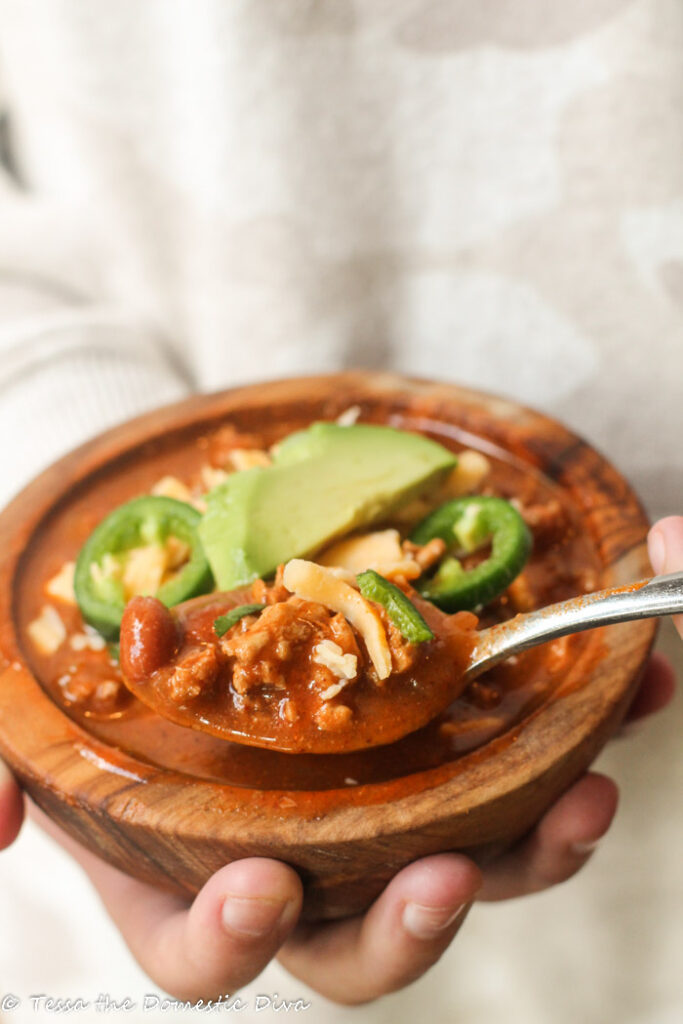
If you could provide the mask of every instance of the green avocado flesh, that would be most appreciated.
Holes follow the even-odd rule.
[[[455,455],[439,444],[419,435],[392,428],[369,425],[341,426],[335,423],[319,422],[286,438],[278,448],[271,467],[257,467],[233,474],[207,495],[207,509],[199,526],[200,540],[220,590],[229,590],[274,573],[280,563],[314,554],[335,539],[351,531],[381,522],[400,506],[436,487],[457,463]]]

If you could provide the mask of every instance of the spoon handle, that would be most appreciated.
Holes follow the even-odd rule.
[[[683,572],[675,572],[624,586],[578,596],[528,614],[522,614],[480,632],[465,676],[468,681],[505,658],[555,638],[597,627],[625,621],[683,613]]]

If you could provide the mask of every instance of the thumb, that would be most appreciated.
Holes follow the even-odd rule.
[[[298,919],[302,898],[301,881],[293,870],[280,862],[263,858],[247,858],[224,866],[210,878],[189,908],[177,897],[156,890],[105,866],[94,880],[106,907],[136,959],[154,981],[174,996],[183,1000],[214,999],[240,988],[257,976],[274,956]]]
[[[655,523],[648,534],[648,548],[650,560],[657,574],[664,574],[683,570],[683,516],[671,516],[662,519]],[[679,615],[672,620],[683,637],[683,616]]]
[[[208,880],[189,906],[186,899],[134,878],[105,862],[61,830],[39,809],[30,804],[31,815],[38,824],[72,855],[88,875],[108,913],[140,966],[157,985],[178,999],[193,1002],[217,998],[242,987],[258,975],[275,955],[295,925],[301,909],[303,890],[301,880],[292,868],[276,860],[254,857],[238,860],[222,867]]]

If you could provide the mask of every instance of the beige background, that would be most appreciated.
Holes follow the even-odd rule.
[[[17,440],[3,447],[0,497],[6,497],[55,455],[110,423],[196,388],[207,390],[246,380],[359,365],[380,366],[456,380],[510,395],[562,418],[606,452],[634,483],[653,515],[683,511],[683,6],[679,0],[478,0],[234,0],[0,0],[0,106],[8,112],[0,144],[16,174],[0,171],[0,436]],[[452,950],[428,976],[410,989],[357,1012],[334,1008],[316,996],[302,1019],[390,1021],[461,1019],[484,1024],[675,1024],[683,1018],[682,703],[610,748],[599,763],[623,785],[622,809],[604,847],[579,878],[550,893],[506,905],[476,907]],[[39,1020],[25,1000],[30,992],[139,999],[148,988],[75,867],[31,827],[0,859],[0,987],[25,999],[7,1020]],[[306,990],[274,966],[247,991],[297,996]],[[83,1012],[69,1019],[102,1020]]]

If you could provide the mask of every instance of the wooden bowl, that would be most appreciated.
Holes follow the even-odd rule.
[[[124,471],[131,473],[134,494],[136,467],[149,459],[171,457],[174,450],[228,420],[249,431],[268,423],[292,424],[334,417],[349,406],[360,405],[365,417],[427,431],[443,440],[505,453],[553,481],[573,505],[581,527],[595,546],[599,567],[598,586],[627,583],[650,573],[644,544],[648,523],[639,502],[621,475],[591,447],[554,420],[506,400],[457,387],[382,374],[350,373],[273,382],[191,399],[153,412],[109,431],[60,460],[31,483],[0,516],[0,751],[34,801],[73,837],[122,870],[163,887],[191,895],[224,863],[249,855],[275,856],[299,870],[306,886],[305,915],[308,919],[335,918],[363,910],[399,868],[422,855],[457,849],[482,862],[526,833],[553,801],[587,768],[624,716],[656,632],[654,621],[629,623],[585,634],[580,656],[559,689],[506,734],[475,751],[439,767],[388,780],[320,791],[311,766],[311,789],[284,789],[271,777],[268,785],[253,787],[230,785],[131,754],[95,735],[97,729],[70,717],[33,674],[19,627],[22,576],[55,521],[68,522],[71,511],[87,508],[88,494]]]

